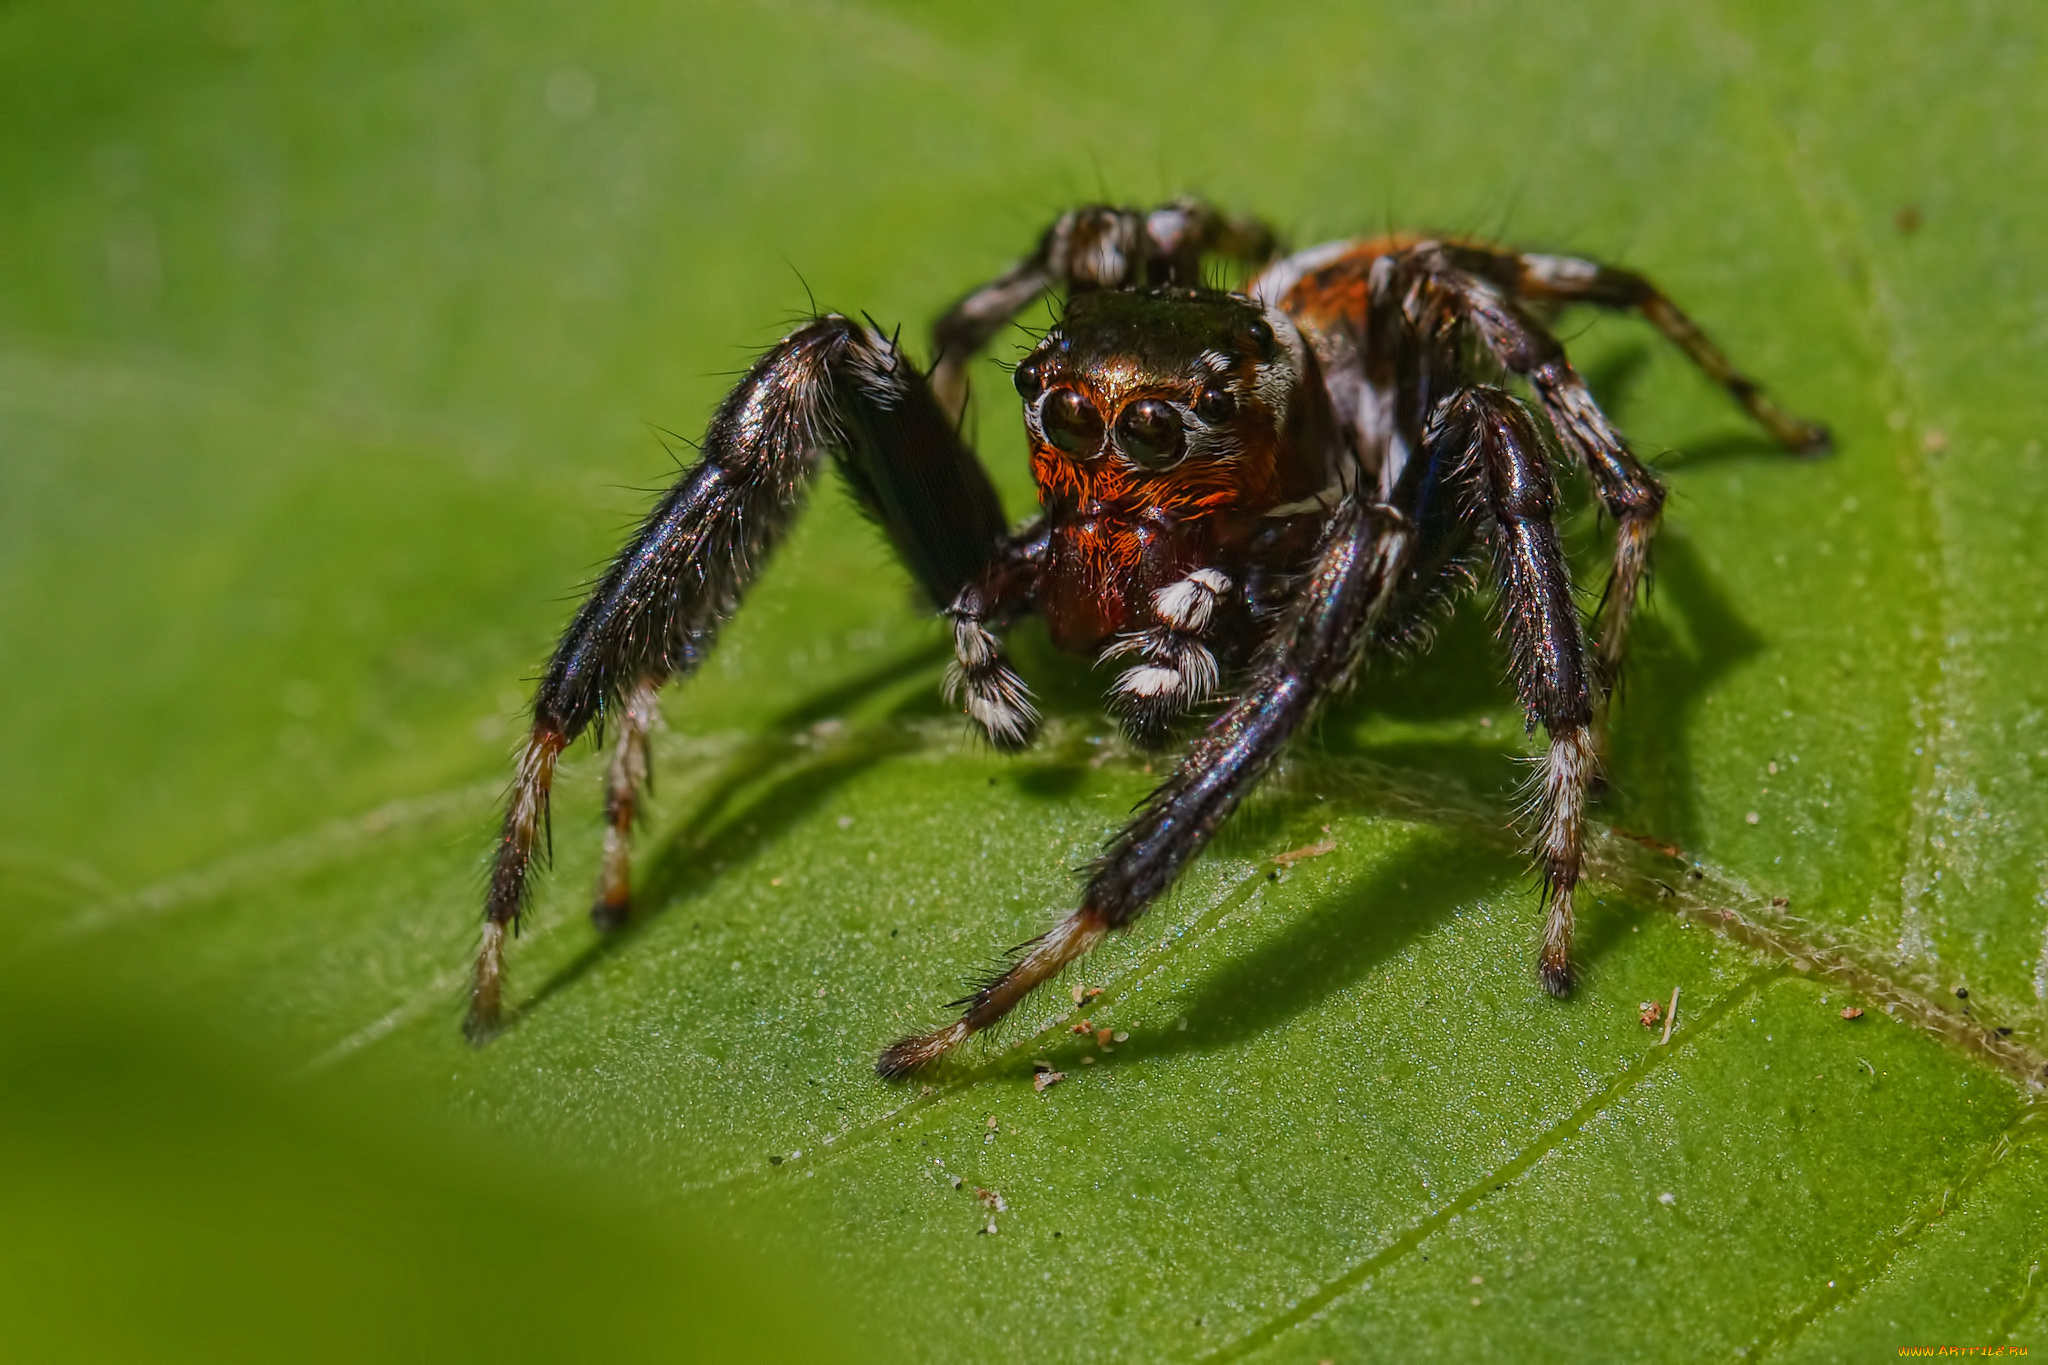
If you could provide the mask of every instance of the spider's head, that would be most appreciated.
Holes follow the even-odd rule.
[[[1318,491],[1323,486],[1322,452],[1309,437],[1321,393],[1312,355],[1286,314],[1240,296],[1178,287],[1146,290],[1097,290],[1074,296],[1061,320],[1016,368],[1035,474],[1048,511],[1098,508],[1127,515],[1155,507],[1190,516],[1223,509],[1259,513]]]

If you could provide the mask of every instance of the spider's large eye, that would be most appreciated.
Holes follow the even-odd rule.
[[[1236,413],[1236,402],[1234,396],[1226,389],[1206,385],[1196,395],[1192,406],[1195,414],[1205,422],[1213,425],[1228,421]]]
[[[1248,325],[1248,331],[1253,345],[1263,360],[1272,360],[1277,353],[1277,340],[1271,326],[1262,318],[1254,318]]]
[[[1014,371],[1013,378],[1016,389],[1027,402],[1037,397],[1044,387],[1044,378],[1041,363],[1035,356],[1018,365]]]
[[[1099,453],[1103,442],[1104,424],[1100,413],[1084,396],[1072,389],[1055,389],[1045,397],[1040,412],[1040,420],[1049,441],[1065,453],[1088,459]]]
[[[1125,406],[1117,421],[1117,436],[1119,445],[1130,460],[1141,468],[1152,470],[1164,469],[1178,462],[1182,456],[1184,443],[1183,425],[1179,413],[1169,404],[1155,399],[1143,399]]]

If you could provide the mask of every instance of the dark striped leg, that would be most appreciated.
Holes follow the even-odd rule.
[[[537,842],[546,836],[550,786],[558,754],[600,718],[617,718],[623,730],[638,729],[633,702],[645,686],[693,671],[795,514],[809,477],[826,451],[832,452],[865,510],[878,521],[934,605],[944,604],[984,571],[1004,535],[1002,511],[985,473],[934,399],[925,380],[879,332],[830,315],[798,329],[759,360],[712,417],[700,460],[663,498],[574,617],[549,662],[534,702],[534,721],[511,791],[490,880],[466,1030],[474,1040],[486,1039],[502,1021],[504,939],[518,924]],[[612,824],[621,844],[606,873],[623,869],[626,814]]]
[[[661,680],[649,678],[632,688],[615,714],[617,734],[607,780],[606,803],[606,832],[597,889],[590,912],[593,924],[604,932],[624,926],[631,913],[631,840],[638,813],[639,796],[649,779],[648,734],[659,718],[657,695]]]
[[[1212,254],[1261,263],[1276,251],[1276,238],[1270,228],[1255,219],[1228,217],[1199,199],[1184,198],[1148,211],[1107,205],[1086,205],[1063,214],[1046,229],[1033,253],[990,282],[964,296],[934,325],[932,385],[946,411],[958,419],[966,403],[966,369],[984,346],[1025,307],[1046,290],[1074,292],[1132,285],[1199,285],[1202,257]]]
[[[1638,312],[1729,395],[1789,453],[1812,456],[1831,450],[1831,436],[1825,426],[1790,414],[1773,402],[1758,383],[1740,371],[1698,326],[1645,276],[1585,259],[1534,253],[1515,253],[1460,243],[1445,250],[1461,268],[1486,277],[1521,300],[1568,304],[1581,303],[1613,310]]]
[[[1604,743],[1606,704],[1620,676],[1631,620],[1648,572],[1651,543],[1656,533],[1665,496],[1663,487],[1630,450],[1628,443],[1600,409],[1553,335],[1490,281],[1451,265],[1437,247],[1426,245],[1415,250],[1419,262],[1446,289],[1502,367],[1529,380],[1566,449],[1588,467],[1605,508],[1615,518],[1617,530],[1612,573],[1603,595],[1596,626],[1596,745]]]
[[[1167,888],[1260,779],[1322,698],[1341,688],[1371,632],[1384,615],[1412,546],[1407,524],[1383,522],[1375,513],[1352,506],[1335,513],[1311,575],[1238,699],[1202,733],[1175,771],[1104,851],[1084,891],[1080,908],[1035,940],[1022,946],[1008,968],[955,1005],[964,1011],[958,1020],[930,1033],[904,1039],[882,1053],[876,1068],[883,1077],[905,1077],[999,1020],[1035,989],[1092,948],[1112,929],[1128,926]]]
[[[1465,481],[1474,510],[1486,519],[1495,575],[1500,627],[1510,655],[1512,675],[1531,724],[1543,723],[1550,743],[1532,794],[1538,820],[1534,852],[1542,862],[1546,916],[1540,958],[1540,978],[1551,995],[1564,997],[1572,987],[1573,900],[1581,869],[1586,794],[1598,763],[1592,738],[1593,702],[1584,643],[1565,554],[1554,522],[1555,490],[1541,438],[1530,415],[1515,399],[1498,389],[1479,387],[1445,401],[1424,438],[1432,453],[1448,454]]]

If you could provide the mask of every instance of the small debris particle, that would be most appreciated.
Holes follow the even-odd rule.
[[[1335,851],[1338,845],[1333,837],[1325,840],[1275,855],[1272,860],[1281,870],[1289,870],[1297,862],[1324,856]]]
[[[1745,813],[1745,822],[1749,825],[1754,826],[1760,824],[1760,813],[1753,811]]]
[[[826,987],[820,984],[815,993],[815,998],[820,999],[825,998],[826,992]]]
[[[999,1124],[998,1119],[994,1116],[990,1116],[987,1120],[987,1127],[992,1131],[999,1130]]]
[[[1478,1275],[1471,1276],[1470,1283],[1474,1286],[1481,1286],[1484,1282],[1482,1276]]]
[[[956,1190],[962,1188],[964,1181],[962,1177],[956,1174],[948,1173],[947,1178],[951,1187]]]
[[[1480,718],[1478,723],[1481,728],[1491,728],[1493,724],[1492,718],[1484,716]]]
[[[784,1158],[779,1155],[771,1155],[768,1159],[770,1166],[780,1166],[783,1162]]]
[[[994,1212],[1007,1212],[1007,1204],[1000,1192],[992,1189],[977,1187],[975,1197],[986,1207]]]
[[[1482,1306],[1482,1298],[1475,1296],[1470,1299],[1470,1305],[1475,1308]]]
[[[991,1217],[985,1227],[979,1229],[977,1235],[992,1235],[997,1234],[999,1230],[995,1219]]]
[[[1614,832],[1651,850],[1680,861],[1685,861],[1685,852],[1676,846],[1648,835],[1640,834],[1617,828]]]
[[[1658,1201],[1661,1205],[1668,1206],[1673,1206],[1676,1202],[1675,1194],[1671,1192],[1662,1192],[1658,1197]]]
[[[781,887],[784,883],[784,877],[776,877],[771,879],[770,884],[773,887]]]
[[[1663,1009],[1661,1004],[1655,1001],[1645,1001],[1638,1004],[1640,1023],[1647,1028],[1654,1028],[1663,1018]]]
[[[1083,1001],[1086,989],[1081,985],[1077,984],[1072,989],[1070,993],[1070,997],[1073,1003],[1078,1007]]]
[[[1118,1031],[1113,1036],[1113,1041],[1120,1043],[1128,1042],[1130,1036],[1127,1031]]]
[[[1767,774],[1775,776],[1779,771],[1779,766],[1774,760],[1767,763]]]
[[[1696,881],[1704,880],[1705,875],[1703,871],[1695,867],[1688,870],[1687,875],[1689,879]]]
[[[1803,973],[1811,970],[1811,964],[1806,958],[1795,958],[1791,964],[1795,970]]]
[[[1864,1014],[1863,1008],[1852,1006],[1846,1006],[1840,1012],[1840,1017],[1846,1020],[1860,1019]]]
[[[1087,987],[1084,993],[1085,998],[1091,1000],[1101,995],[1104,988],[1098,985]]]
[[[855,821],[853,816],[849,815],[842,815],[837,818],[836,824],[839,829],[844,830],[851,828]]]
[[[1921,210],[1915,205],[1908,204],[1898,208],[1893,216],[1894,226],[1902,235],[1911,235],[1919,229],[1923,222]]]
[[[1959,986],[1954,989],[1954,994],[1956,998],[1965,1000],[1969,998],[1969,993],[1967,989]]]
[[[1789,898],[1782,896],[1773,896],[1770,903],[1773,909],[1781,910],[1786,909],[1789,905]]]
[[[1927,453],[1934,454],[1944,451],[1950,442],[1946,433],[1937,429],[1929,429],[1923,433],[1922,444],[1923,448]]]
[[[1034,1090],[1039,1093],[1043,1093],[1047,1088],[1066,1079],[1066,1073],[1052,1070],[1042,1070],[1035,1073],[1033,1079]]]
[[[1084,1018],[1072,1025],[1069,1031],[1077,1035],[1088,1035],[1095,1031],[1091,1021]]]
[[[1093,1065],[1097,1058],[1091,1054],[1085,1055],[1080,1060],[1083,1065]]]
[[[1110,1028],[1104,1027],[1095,1031],[1094,1040],[1099,1048],[1107,1050],[1114,1034]]]
[[[1176,1031],[1186,1032],[1189,1026],[1189,1021],[1184,1017],[1177,1022]]]
[[[1669,1043],[1676,1020],[1680,991],[1679,987],[1675,986],[1666,1012],[1664,1030],[1659,1045],[1665,1045]]]

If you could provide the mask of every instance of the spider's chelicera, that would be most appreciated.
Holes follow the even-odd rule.
[[[614,726],[606,843],[593,917],[602,928],[622,924],[629,907],[629,841],[659,687],[699,665],[829,453],[954,633],[946,690],[998,748],[1028,745],[1039,718],[1002,645],[1007,626],[1037,610],[1057,646],[1119,663],[1110,706],[1133,739],[1157,745],[1192,711],[1214,704],[1214,716],[1093,867],[1078,906],[962,1001],[956,1021],[886,1048],[876,1065],[885,1077],[908,1075],[993,1023],[1112,930],[1131,925],[1204,846],[1324,699],[1343,688],[1364,656],[1415,637],[1488,558],[1513,681],[1530,720],[1549,737],[1535,782],[1534,853],[1543,874],[1540,980],[1556,996],[1572,987],[1572,925],[1588,788],[1600,764],[1601,728],[1665,494],[1595,402],[1541,317],[1567,303],[1640,312],[1791,452],[1824,451],[1827,432],[1778,410],[1645,278],[1606,265],[1458,239],[1399,236],[1340,242],[1277,258],[1266,228],[1183,200],[1150,212],[1096,206],[1061,216],[1028,259],[958,303],[935,327],[936,366],[925,375],[878,329],[832,314],[803,324],[756,362],[711,419],[700,460],[661,501],[576,614],[540,682],[490,881],[469,1017],[471,1037],[487,1037],[501,1020],[504,937],[520,913],[557,755],[595,722]],[[958,433],[968,361],[1021,309],[1046,290],[1066,295],[1063,315],[1015,369],[1042,513],[1012,532],[982,466]],[[1612,574],[1590,630],[1581,620],[1560,539],[1546,425],[1565,456],[1584,466],[1617,528]],[[1205,257],[1264,262],[1241,293],[1198,288]],[[1533,407],[1501,386],[1509,376],[1526,385]]]

